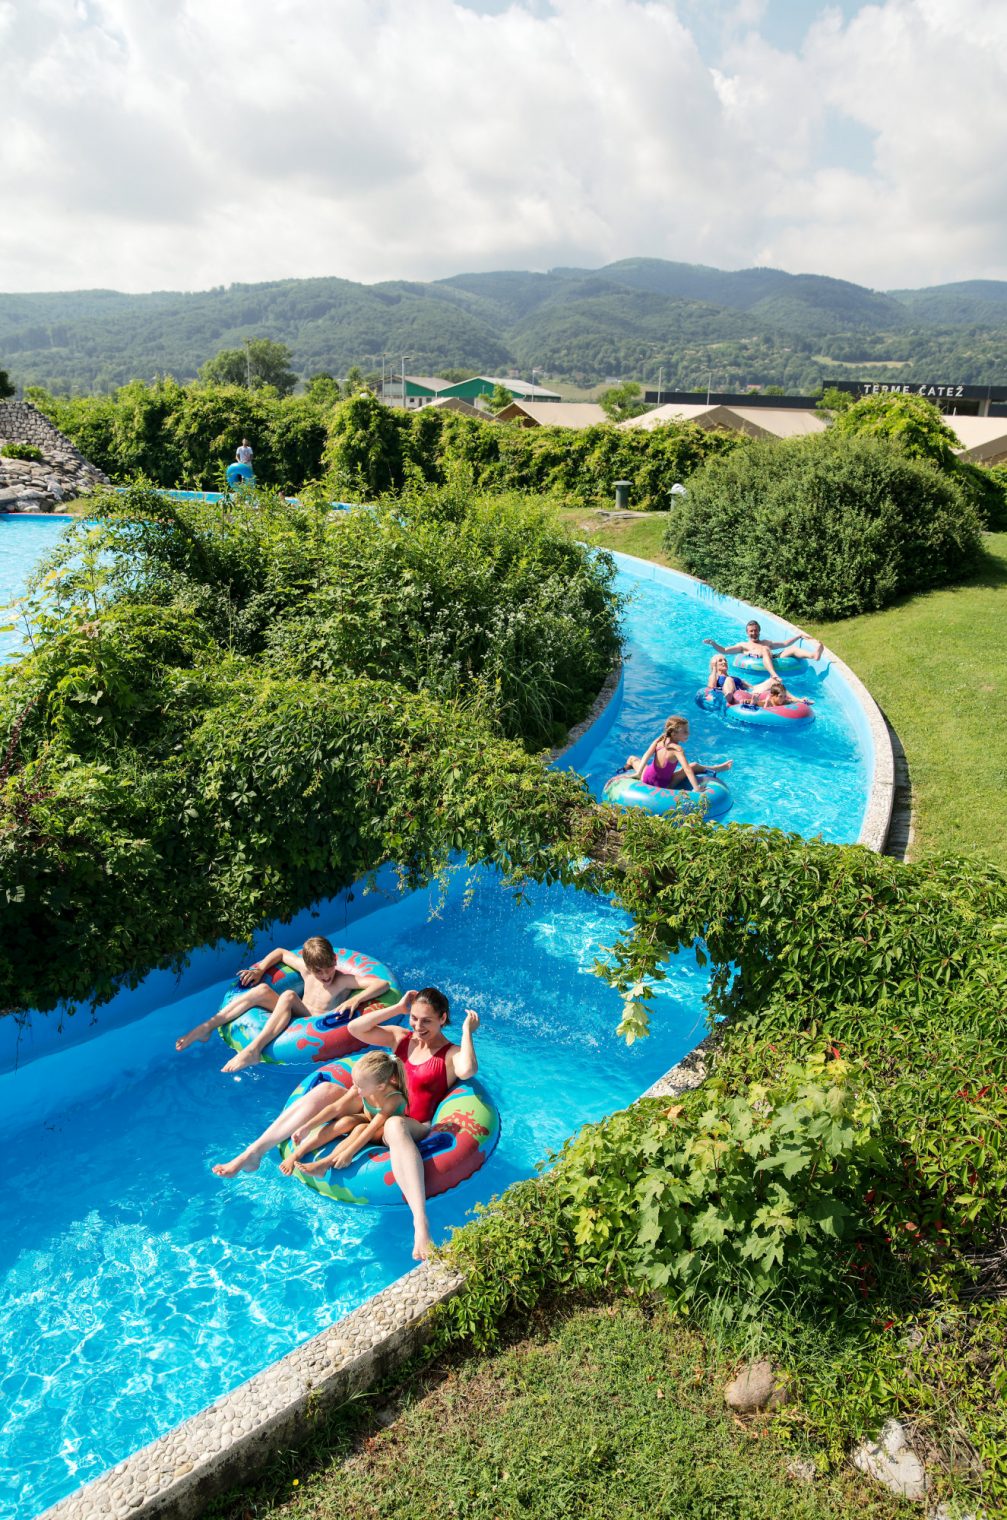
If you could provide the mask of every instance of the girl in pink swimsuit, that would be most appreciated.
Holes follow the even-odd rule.
[[[667,719],[661,736],[652,742],[642,757],[631,755],[624,766],[646,785],[663,788],[703,790],[699,777],[729,770],[734,762],[730,760],[711,765],[693,765],[687,760],[682,747],[689,734],[689,722],[683,715],[676,714]]]

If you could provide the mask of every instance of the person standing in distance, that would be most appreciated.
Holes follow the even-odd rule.
[[[253,451],[249,443],[247,438],[243,438],[241,443],[236,452],[236,461],[240,464],[251,466],[253,459]]]

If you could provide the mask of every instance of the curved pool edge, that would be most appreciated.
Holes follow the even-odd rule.
[[[887,725],[879,706],[862,680],[831,648],[825,646],[824,654],[829,660],[829,678],[836,674],[840,695],[849,698],[844,704],[867,751],[870,780],[868,794],[857,843],[879,854],[883,852],[890,825],[895,796],[895,761]],[[672,585],[694,597],[721,608],[735,608],[746,617],[754,612],[773,635],[779,633],[786,637],[803,632],[795,624],[773,612],[725,593],[719,592],[705,581],[681,571],[614,550],[608,550],[615,562],[642,578]]]

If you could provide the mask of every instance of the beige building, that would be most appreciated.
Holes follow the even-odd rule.
[[[956,434],[962,446],[956,453],[959,458],[973,463],[989,465],[1007,463],[1007,418],[1003,417],[945,415],[944,421]]]
[[[784,438],[823,432],[829,424],[816,411],[792,408],[675,402],[670,403],[619,424],[622,429],[643,428],[649,430],[662,424],[679,421],[690,421],[703,428],[718,428],[759,438]]]
[[[611,421],[604,409],[595,403],[581,402],[537,402],[515,401],[496,414],[495,420],[505,422],[517,422],[523,427],[556,426],[568,428],[582,428]]]

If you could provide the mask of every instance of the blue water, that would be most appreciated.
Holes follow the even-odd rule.
[[[0,513],[0,610],[22,594],[28,577],[40,559],[54,547],[65,528],[73,519],[67,516]],[[0,661],[19,650],[24,640],[24,629],[19,625],[9,632],[0,632]],[[0,612],[0,624],[5,626],[15,620],[14,614]]]
[[[299,1183],[282,1178],[269,1157],[257,1174],[223,1183],[210,1165],[235,1153],[273,1116],[303,1072],[266,1066],[226,1078],[219,1070],[229,1053],[217,1037],[177,1057],[172,1039],[217,1006],[219,988],[158,1009],[124,1030],[101,1032],[100,1016],[93,1038],[0,1079],[0,1136],[10,1159],[3,1194],[0,1264],[4,1310],[0,1333],[0,1400],[7,1416],[0,1439],[0,1516],[30,1516],[193,1413],[356,1306],[411,1266],[408,1214],[328,1205]],[[652,1037],[628,1050],[614,1035],[620,1000],[590,970],[625,921],[611,906],[571,889],[535,888],[520,905],[490,872],[456,871],[445,900],[422,893],[376,911],[353,928],[351,941],[385,959],[406,987],[433,981],[449,993],[458,1023],[465,1005],[478,1008],[480,1073],[500,1105],[503,1131],[494,1157],[473,1180],[430,1205],[433,1238],[442,1239],[475,1205],[529,1172],[579,1126],[629,1102],[701,1037],[704,977],[690,957],[679,957],[655,1000]],[[700,637],[733,638],[738,620],[667,586],[639,579],[628,567],[620,584],[632,597],[625,621],[631,649],[622,714],[585,769],[596,790],[630,749],[641,751],[672,710],[687,712],[693,731],[687,750],[698,758],[735,757],[732,819],[770,821],[842,841],[856,837],[865,800],[866,771],[834,684],[806,673],[803,689],[816,692],[817,724],[803,737],[729,728],[691,704],[707,663]]]

